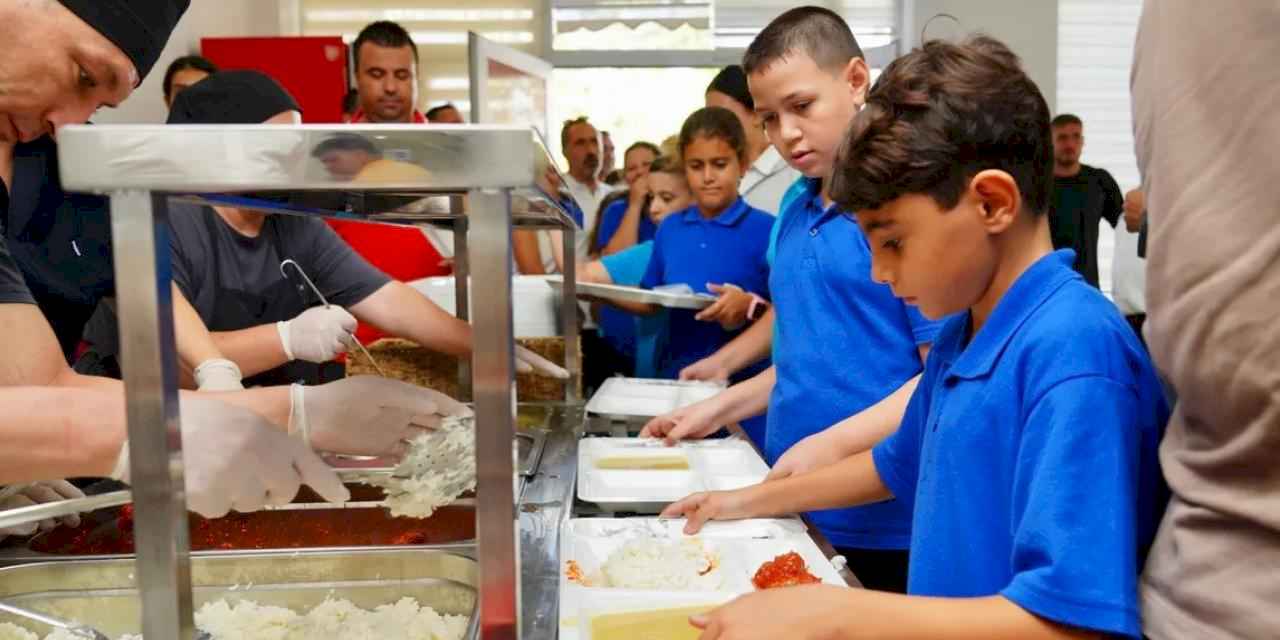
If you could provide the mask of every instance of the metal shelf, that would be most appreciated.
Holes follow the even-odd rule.
[[[574,403],[580,375],[574,257],[575,223],[557,198],[550,197],[545,176],[555,165],[534,129],[497,126],[71,126],[58,131],[62,183],[67,191],[92,192],[110,197],[124,379],[136,509],[137,575],[142,596],[144,636],[162,638],[193,638],[191,578],[183,484],[176,367],[166,226],[171,199],[259,209],[274,213],[348,218],[403,224],[442,224],[455,229],[455,266],[459,317],[475,317],[471,377],[478,424],[477,556],[480,565],[477,633],[486,640],[519,636],[521,576],[512,450],[514,377],[511,278],[513,267],[510,232],[513,226],[561,227],[565,257],[564,327],[566,367],[571,373],[565,398]],[[355,167],[324,164],[326,149],[343,146],[364,151],[366,158]],[[475,279],[474,309],[467,309],[467,274]]]

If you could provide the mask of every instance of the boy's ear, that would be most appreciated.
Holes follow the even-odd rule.
[[[980,219],[988,234],[995,235],[1005,232],[1017,219],[1018,212],[1021,208],[1021,196],[1016,182],[1012,176],[1005,171],[989,169],[980,172],[972,178],[969,184],[969,194],[978,207]]]
[[[870,72],[864,58],[858,57],[850,60],[842,72],[842,77],[848,84],[857,106],[861,107],[865,102],[870,82]]]

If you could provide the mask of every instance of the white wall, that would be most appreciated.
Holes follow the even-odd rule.
[[[163,102],[162,83],[165,68],[175,59],[184,55],[199,53],[199,42],[202,37],[246,37],[279,35],[280,13],[276,0],[192,0],[190,7],[179,23],[161,57],[148,77],[132,96],[116,109],[104,109],[95,114],[93,121],[99,123],[133,124],[138,123],[163,123],[167,113]]]
[[[1056,104],[1058,41],[1058,0],[905,0],[904,41],[910,47],[919,43],[922,29],[928,24],[927,38],[940,37],[949,39],[975,32],[981,32],[1001,40],[1020,56],[1030,76],[1038,84],[1051,110]],[[959,20],[959,27],[952,21],[942,18],[929,23],[930,19],[939,14],[950,14]]]

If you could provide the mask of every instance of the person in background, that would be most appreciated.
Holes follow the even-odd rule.
[[[600,131],[600,146],[602,155],[598,175],[598,180],[611,186],[616,185],[618,181],[615,174],[616,166],[615,146],[609,131]]]
[[[408,32],[399,24],[388,21],[378,21],[368,25],[358,34],[352,45],[352,49],[360,107],[351,119],[351,123],[400,124],[410,123],[425,124],[428,119],[416,108],[419,88],[417,74],[419,66],[418,49]]]
[[[350,497],[337,476],[311,448],[336,452],[389,454],[416,432],[408,417],[454,410],[405,385],[373,383],[358,379],[334,384],[303,401],[285,387],[221,393],[182,393],[180,402],[185,490],[190,509],[213,518],[234,509],[244,512],[291,500],[300,484],[308,484],[327,500],[344,503]],[[14,29],[0,43],[0,140],[0,209],[8,210],[13,147],[53,133],[53,127],[84,122],[98,108],[123,102],[148,74],[188,4],[185,0],[33,0],[0,4],[0,23]],[[20,483],[67,477],[108,476],[127,482],[130,478],[124,388],[118,381],[76,374],[68,367],[16,264],[0,241],[0,322],[6,329],[0,340],[8,364],[0,373],[0,402],[7,410],[0,421],[0,483]],[[287,434],[290,427],[310,433],[310,442]]]
[[[428,122],[438,124],[466,124],[461,113],[453,103],[446,103],[432,108],[427,111],[425,115]]]
[[[755,38],[744,58],[757,108],[770,138],[788,158],[801,157],[805,178],[793,188],[774,226],[770,279],[774,307],[764,318],[723,350],[681,372],[682,376],[726,377],[773,347],[773,368],[712,398],[650,421],[643,432],[673,440],[705,437],[730,424],[766,411],[769,419],[763,453],[772,467],[770,481],[806,472],[871,448],[897,429],[940,323],[925,319],[915,307],[895,297],[891,289],[871,276],[873,248],[855,221],[830,199],[830,179],[843,133],[864,102],[871,75],[855,37],[841,16],[823,8],[803,7],[781,14]],[[906,590],[911,514],[907,500],[810,514],[810,518],[867,588],[900,593]],[[763,340],[762,347],[749,344],[755,337]]]
[[[776,215],[781,212],[782,200],[788,189],[801,177],[801,173],[789,165],[769,139],[755,110],[755,103],[749,90],[747,76],[741,65],[729,65],[722,69],[708,86],[705,95],[706,106],[715,106],[728,109],[738,117],[746,133],[748,142],[748,169],[743,178],[739,191],[750,205],[768,213]]]
[[[1131,80],[1135,144],[1146,204],[1150,249],[1147,260],[1147,339],[1157,365],[1178,396],[1160,452],[1161,467],[1173,493],[1146,564],[1141,583],[1144,631],[1151,640],[1232,640],[1276,637],[1280,622],[1280,463],[1280,335],[1276,321],[1280,297],[1280,190],[1274,152],[1280,147],[1280,67],[1274,63],[1280,56],[1280,10],[1275,3],[1248,2],[1202,5],[1172,2],[1146,2],[1139,22]]]
[[[1001,42],[979,36],[960,44],[934,40],[888,64],[853,123],[832,176],[832,198],[846,211],[854,211],[873,251],[872,274],[933,318],[946,318],[898,431],[873,448],[813,472],[736,491],[695,494],[667,508],[663,517],[688,516],[685,534],[696,534],[708,520],[756,517],[894,499],[907,501],[914,510],[908,596],[826,585],[806,585],[752,593],[693,621],[707,639],[846,638],[1063,639],[1110,637],[1142,638],[1136,576],[1164,503],[1156,449],[1168,411],[1152,362],[1111,303],[1070,268],[1071,251],[1053,252],[1046,217],[1051,201],[1053,156],[1047,103],[1014,54]]]
[[[1145,344],[1145,338],[1142,333],[1146,318],[1145,292],[1146,270],[1145,262],[1138,254],[1137,247],[1138,235],[1145,212],[1145,196],[1139,187],[1125,193],[1124,208],[1124,231],[1117,229],[1114,251],[1112,281],[1112,297],[1139,338]]]
[[[656,228],[651,216],[644,214],[649,195],[649,190],[645,181],[649,173],[650,165],[661,155],[657,145],[639,140],[628,147],[624,154],[624,180],[627,188],[615,191],[604,198],[591,237],[590,246],[592,255],[607,255],[652,238]]]
[[[360,106],[360,100],[358,91],[354,88],[348,90],[343,98],[342,105],[342,123],[346,124],[350,124]]]
[[[647,179],[637,182],[633,189],[644,187],[647,191],[646,216],[655,227],[671,214],[685,210],[694,204],[683,164],[678,156],[659,156],[651,165]],[[640,378],[658,378],[657,358],[663,349],[667,319],[665,313],[637,317],[601,304],[601,328],[612,343],[625,330],[620,323],[606,324],[605,313],[619,314],[631,324],[634,372],[625,372]],[[584,282],[638,286],[642,280],[653,252],[653,239],[646,239],[620,251],[607,255],[584,265],[580,279]]]
[[[647,212],[650,196],[650,191],[647,181],[651,165],[658,156],[658,147],[642,140],[631,145],[624,154],[625,177],[628,188],[610,193],[601,204],[601,209],[590,235],[591,256],[597,258],[603,255],[611,255],[641,242],[651,241],[656,229],[655,219]],[[636,370],[636,318],[631,314],[607,305],[595,305],[593,309],[598,325],[599,334],[610,351],[603,356],[612,363],[602,375],[622,374],[629,375]]]
[[[1082,164],[1080,160],[1084,143],[1083,124],[1079,117],[1072,114],[1060,114],[1052,120],[1054,147],[1054,205],[1049,220],[1054,247],[1072,249],[1076,255],[1075,269],[1093,286],[1099,287],[1097,246],[1100,222],[1104,219],[1114,228],[1122,213],[1123,199],[1118,185],[1107,170]]]
[[[324,366],[346,350],[357,318],[431,349],[459,357],[471,353],[471,327],[438,307],[420,292],[383,274],[358,256],[324,223],[311,217],[271,215],[244,209],[175,203],[171,204],[170,241],[174,282],[198,312],[221,352],[238,365],[249,385],[289,384],[303,381],[311,386],[342,377],[340,367],[328,369]],[[256,71],[222,72],[180,96],[170,113],[169,124],[269,124],[299,121],[300,109],[291,96],[271,78]],[[567,373],[518,346],[517,359],[525,370],[538,367],[546,373],[567,378]],[[331,304],[322,306],[306,284],[308,277]],[[282,273],[284,260],[294,260],[297,269]]]
[[[712,285],[730,285],[767,299],[769,270],[765,257],[773,217],[748,205],[738,193],[738,185],[745,167],[746,141],[740,122],[732,112],[715,106],[696,110],[683,124],[680,135],[681,157],[696,204],[664,220],[654,240],[653,253],[640,286],[647,288],[681,285],[695,292],[707,292]],[[668,309],[669,338],[660,360],[659,377],[676,379],[683,368],[715,352],[741,332],[745,317],[714,316],[699,320],[692,310]],[[657,305],[613,302],[617,306],[642,315],[659,312]],[[755,443],[764,444],[764,431],[744,424]],[[747,378],[769,365],[764,363],[743,373]]]
[[[166,107],[171,109],[173,101],[177,94],[219,70],[212,62],[201,56],[195,55],[181,57],[173,61],[166,70],[163,80],[163,95]]]

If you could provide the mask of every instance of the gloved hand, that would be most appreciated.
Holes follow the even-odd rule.
[[[289,432],[316,450],[342,454],[379,456],[388,455],[401,456],[407,449],[407,443],[423,430],[439,427],[443,416],[471,414],[469,408],[442,393],[402,382],[376,376],[357,376],[313,387],[293,386]]]
[[[195,368],[194,377],[199,391],[234,391],[243,390],[242,373],[238,366],[232,361],[225,359],[211,359],[205,361]]]
[[[536,373],[558,379],[569,379],[568,371],[534,352],[520,345],[515,345],[515,362],[518,373]]]
[[[188,509],[209,518],[221,517],[230,511],[249,512],[259,510],[265,505],[282,505],[291,502],[302,484],[307,484],[328,502],[341,503],[350,500],[350,494],[331,467],[302,443],[274,428],[258,415],[250,410],[208,398],[186,393],[181,399],[181,416],[185,483]],[[130,483],[129,447],[126,441],[111,478]]]
[[[84,497],[84,493],[74,486],[64,480],[31,483],[17,487],[10,487],[9,495],[0,500],[0,511],[65,500]],[[0,528],[0,540],[9,535],[25,536],[34,534],[39,530],[50,530],[61,524],[71,527],[78,527],[81,522],[79,515],[73,515],[7,528]]]
[[[332,305],[327,307],[311,307],[291,320],[277,322],[277,328],[286,356],[291,360],[301,360],[317,363],[327,362],[347,350],[347,344],[351,333],[357,329],[357,320],[342,307]]]

